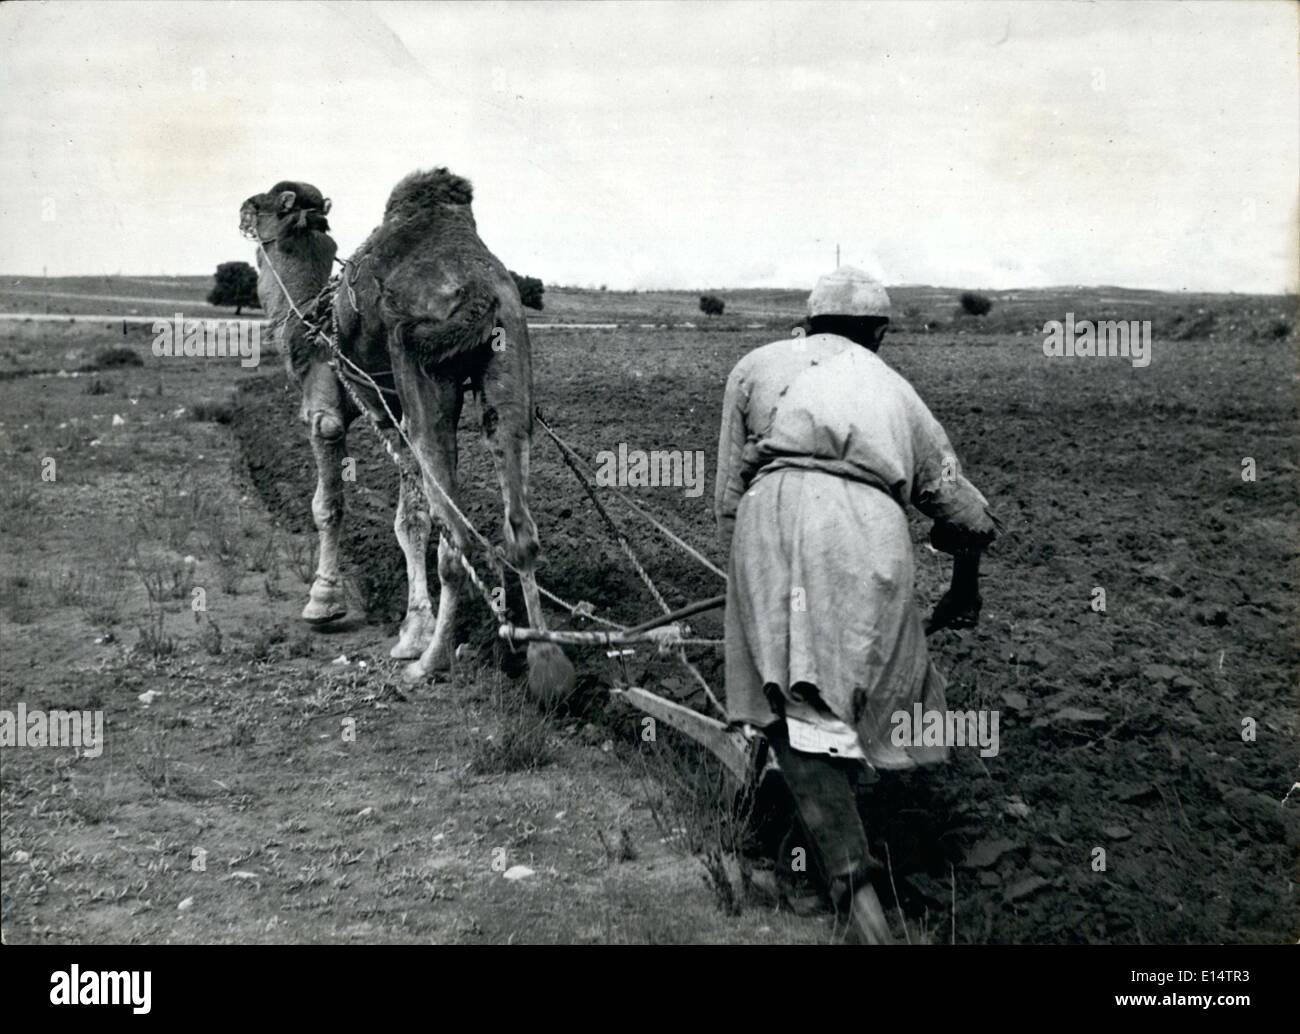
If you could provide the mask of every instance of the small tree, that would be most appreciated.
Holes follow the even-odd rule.
[[[525,307],[539,311],[543,310],[544,283],[539,279],[534,277],[523,275],[510,271],[510,275],[514,280],[522,302]]]
[[[723,300],[713,295],[701,295],[699,302],[699,308],[705,315],[710,316],[722,315],[725,308],[725,304]]]
[[[257,272],[248,263],[241,261],[220,263],[214,275],[214,286],[207,297],[208,303],[215,306],[235,306],[235,316],[240,316],[243,306],[261,307],[257,292]]]
[[[960,294],[959,301],[962,309],[967,315],[980,316],[986,315],[991,310],[993,303],[991,299],[980,293],[967,291]]]

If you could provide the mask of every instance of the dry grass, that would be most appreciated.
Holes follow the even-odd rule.
[[[29,624],[34,621],[38,613],[35,579],[27,572],[20,571],[5,576],[0,585],[0,604],[9,612],[10,618],[15,624]]]
[[[175,639],[166,633],[165,626],[165,612],[161,603],[151,600],[144,623],[139,628],[139,637],[133,651],[138,654],[155,660],[171,656],[176,652],[177,646]]]
[[[119,625],[123,617],[123,610],[128,594],[126,578],[117,574],[100,575],[92,573],[87,575],[83,582],[78,603],[84,617],[92,627],[106,629]]]
[[[10,478],[0,490],[0,534],[7,538],[22,539],[30,535],[37,510],[36,505],[38,484],[31,479]]]
[[[646,745],[641,757],[648,785],[658,785],[660,792],[651,794],[646,801],[654,823],[667,843],[697,859],[704,870],[703,877],[721,911],[728,916],[740,916],[751,886],[750,871],[742,850],[750,836],[754,817],[752,797],[738,792],[722,765],[711,754],[667,729]]]
[[[315,545],[310,539],[303,537],[297,537],[290,544],[288,548],[288,560],[290,568],[299,578],[304,585],[310,586],[314,580],[316,568]]]
[[[470,770],[477,775],[488,775],[532,771],[550,764],[556,756],[550,741],[556,733],[553,714],[538,710],[512,685],[503,692],[499,691],[495,694],[500,716],[496,732],[472,741]]]

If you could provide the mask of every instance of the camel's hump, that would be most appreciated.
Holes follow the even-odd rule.
[[[432,170],[414,172],[399,182],[390,195],[385,208],[385,220],[394,214],[427,211],[446,205],[468,205],[472,203],[472,185],[468,180],[452,173],[444,166]]]

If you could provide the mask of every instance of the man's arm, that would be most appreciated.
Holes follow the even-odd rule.
[[[714,507],[719,539],[725,558],[729,558],[737,508],[745,489],[742,476],[744,447],[747,439],[745,416],[747,393],[742,370],[739,363],[732,371],[728,379],[724,396],[718,448]]]
[[[996,536],[996,526],[989,512],[987,500],[961,472],[960,463],[944,429],[917,396],[913,395],[912,420],[912,445],[914,461],[912,476],[911,503],[921,512],[935,521],[939,540],[931,543],[945,552],[954,553],[962,546],[986,547]]]
[[[927,625],[927,633],[944,627],[969,628],[977,623],[982,603],[979,591],[979,564],[982,553],[996,538],[997,526],[984,497],[961,473],[959,462],[945,431],[920,400],[916,398],[913,446],[916,465],[913,477],[912,502],[920,511],[934,520],[930,538],[933,547],[954,557],[951,585],[938,603]]]

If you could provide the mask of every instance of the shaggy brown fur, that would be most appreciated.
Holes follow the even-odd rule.
[[[465,573],[460,563],[468,533],[447,497],[456,498],[457,428],[467,387],[479,401],[483,438],[493,458],[504,503],[505,555],[520,573],[531,626],[546,627],[533,570],[539,551],[537,530],[526,501],[532,425],[530,344],[522,306],[513,277],[479,239],[471,209],[472,189],[468,181],[441,168],[408,176],[392,190],[382,222],[349,260],[331,302],[343,372],[362,406],[383,427],[396,419],[411,450],[395,448],[401,484],[394,528],[406,560],[409,589],[407,615],[391,656],[414,659],[405,675],[417,681],[450,661],[455,617]],[[301,382],[319,480],[312,510],[320,533],[320,563],[303,616],[309,622],[333,621],[346,612],[336,550],[344,505],[340,472],[348,423],[358,414],[327,363],[329,347],[290,339],[285,343]],[[301,309],[314,299],[328,276],[334,244],[321,229],[329,203],[309,184],[283,180],[270,193],[249,198],[241,212],[241,228],[264,241],[273,264]],[[534,643],[528,649],[531,691],[551,702],[573,689],[573,668],[556,646]],[[427,587],[426,555],[433,511],[444,529],[437,549],[440,596],[435,620]],[[288,307],[277,286],[262,296],[272,316]]]
[[[531,624],[545,627],[532,570],[539,551],[536,527],[527,506],[528,457],[532,432],[531,361],[527,325],[514,280],[478,237],[471,206],[471,183],[441,167],[407,176],[391,191],[382,222],[347,264],[353,292],[337,291],[333,302],[341,351],[375,378],[390,374],[395,395],[382,397],[402,423],[415,456],[399,456],[402,484],[396,529],[405,554],[411,588],[407,618],[393,656],[409,656],[418,642],[421,652],[406,674],[419,680],[450,659],[452,627],[465,574],[459,562],[468,534],[437,486],[456,498],[456,431],[467,387],[479,401],[483,437],[494,459],[504,503],[506,556],[520,569]],[[433,510],[444,530],[438,549],[441,590],[435,629],[428,628],[429,603],[424,574],[424,551]],[[535,666],[544,691],[571,689],[572,666],[553,649]],[[372,391],[361,395],[368,410],[381,419],[381,396]]]
[[[472,186],[469,181],[450,172],[443,166],[430,171],[412,173],[399,182],[391,192],[385,208],[384,221],[398,220],[408,215],[418,216],[441,206],[452,205],[471,205],[473,198]]]
[[[470,375],[489,358],[482,351],[491,347],[490,336],[508,273],[479,240],[471,208],[472,188],[468,181],[441,168],[408,176],[391,191],[382,224],[363,247],[379,286],[379,313],[397,343],[427,371],[450,377],[459,369]]]

